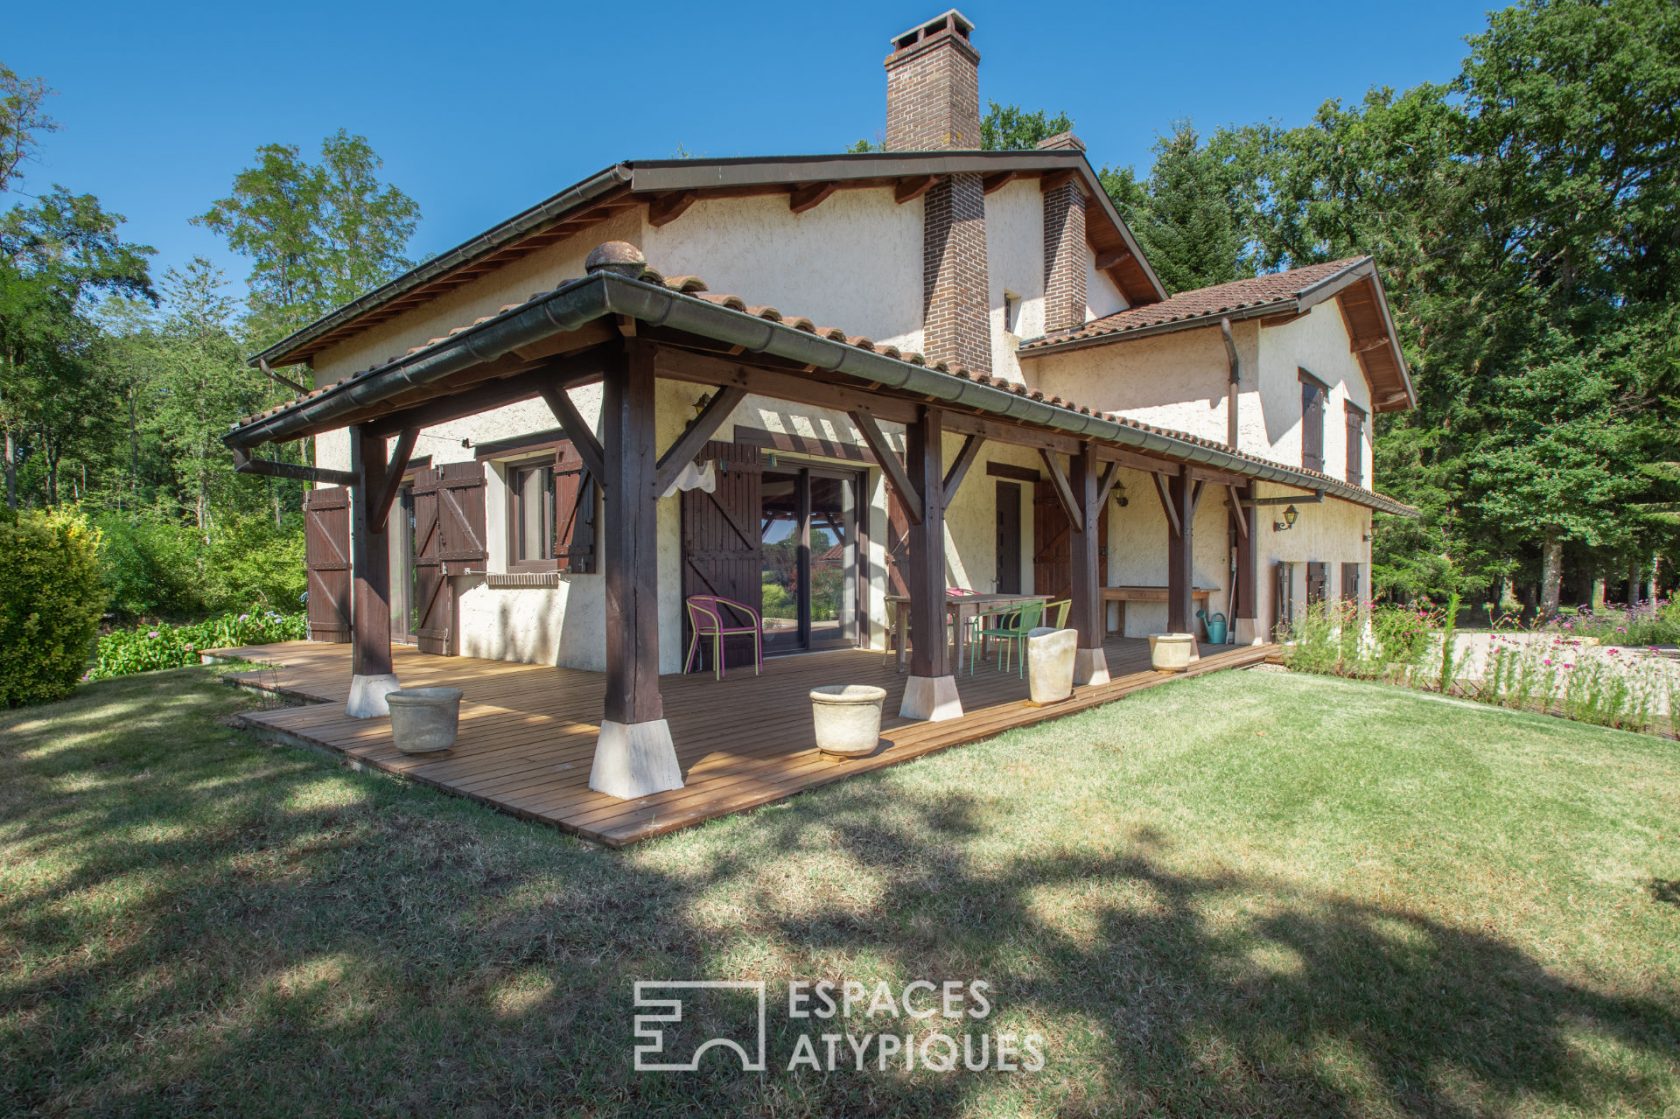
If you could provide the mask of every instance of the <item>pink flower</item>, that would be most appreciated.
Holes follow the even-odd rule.
[[[1542,662],[1544,666],[1552,666],[1553,662],[1551,658],[1545,658]]]
[[[154,639],[159,637],[159,633],[156,629],[149,632],[148,637]]]

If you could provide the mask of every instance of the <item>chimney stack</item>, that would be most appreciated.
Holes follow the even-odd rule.
[[[1086,264],[1086,198],[1080,178],[1070,170],[1041,178],[1043,205],[1044,237],[1045,333],[1076,328],[1085,324],[1088,298]],[[1039,142],[1037,147],[1042,150],[1085,150],[1082,142],[1070,132],[1063,132]]]
[[[954,9],[892,39],[893,51],[885,61],[888,78],[888,115],[885,147],[889,151],[974,150],[981,148],[978,84],[979,55],[970,41],[973,24]]]
[[[924,194],[924,351],[929,359],[978,372],[991,371],[991,335],[984,189],[979,173],[945,175]],[[887,151],[978,150],[981,146],[978,83],[979,55],[970,40],[974,25],[954,9],[892,39],[893,50],[885,62],[888,78]]]

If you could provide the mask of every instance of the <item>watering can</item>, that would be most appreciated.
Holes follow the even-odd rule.
[[[1226,616],[1222,613],[1215,613],[1210,616],[1205,609],[1199,609],[1196,613],[1198,618],[1204,624],[1210,644],[1221,645],[1226,643],[1228,624]]]

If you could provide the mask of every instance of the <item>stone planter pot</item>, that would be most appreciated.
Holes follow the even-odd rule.
[[[1036,706],[1053,704],[1069,698],[1072,694],[1077,642],[1077,630],[1039,627],[1028,631],[1026,668],[1031,703]]]
[[[1192,662],[1194,650],[1194,636],[1186,633],[1166,633],[1150,637],[1152,665],[1157,672],[1181,672],[1186,670]]]
[[[389,706],[394,743],[397,749],[406,754],[426,754],[445,751],[452,747],[457,737],[459,709],[463,691],[449,686],[394,690],[385,697]]]
[[[873,753],[878,745],[882,710],[887,691],[878,687],[862,685],[836,685],[816,688],[810,692],[817,745],[822,753],[840,758],[863,757]]]

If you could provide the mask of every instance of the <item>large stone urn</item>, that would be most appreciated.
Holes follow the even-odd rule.
[[[393,691],[386,696],[390,712],[394,744],[399,751],[408,754],[428,754],[449,750],[457,737],[459,708],[463,693],[461,689],[450,687],[425,687]]]
[[[1077,630],[1040,627],[1028,631],[1026,668],[1029,686],[1030,702],[1036,706],[1053,704],[1069,698],[1072,694],[1078,635]]]
[[[886,696],[884,688],[864,685],[834,685],[815,688],[810,692],[817,745],[822,753],[838,758],[852,758],[866,756],[874,752],[878,745],[883,706]]]
[[[1185,671],[1193,661],[1195,653],[1195,636],[1188,633],[1165,633],[1150,637],[1152,666],[1156,671],[1173,673]]]

